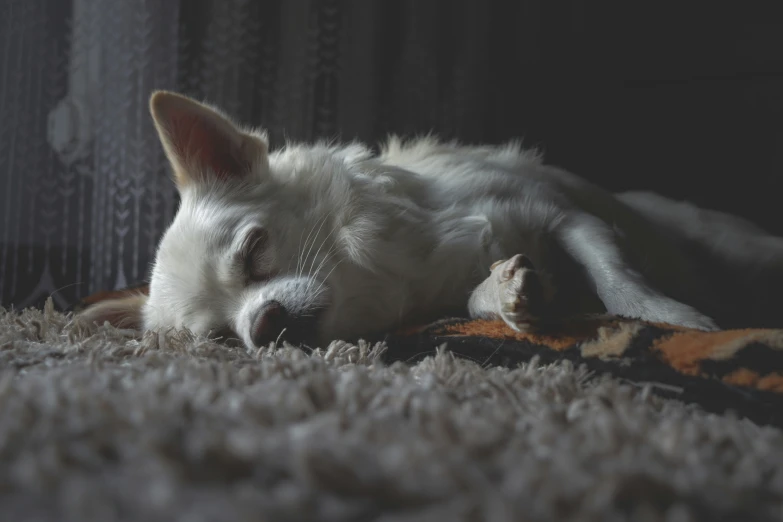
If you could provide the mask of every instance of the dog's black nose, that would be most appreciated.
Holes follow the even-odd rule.
[[[255,320],[252,325],[250,335],[255,346],[260,347],[276,340],[287,326],[288,318],[288,313],[281,303],[274,301],[269,301],[262,306],[257,315]]]

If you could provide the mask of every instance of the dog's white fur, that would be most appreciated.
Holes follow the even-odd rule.
[[[502,286],[516,273],[540,278],[548,315],[599,311],[702,329],[720,326],[769,326],[779,318],[780,303],[773,300],[783,289],[783,242],[742,219],[648,193],[611,194],[565,171],[542,163],[540,156],[517,145],[472,147],[425,138],[405,142],[392,138],[378,156],[361,144],[290,145],[270,154],[263,134],[238,128],[218,110],[172,93],[160,92],[153,95],[150,107],[182,196],[179,211],[160,243],[151,277],[149,298],[130,300],[124,318],[140,317],[143,329],[186,328],[201,335],[229,328],[249,346],[255,345],[251,332],[261,306],[274,299],[294,316],[314,316],[316,341],[357,337],[385,331],[407,321],[428,319],[467,308],[474,317],[501,317],[512,327],[522,329],[536,314],[513,315],[509,306],[527,298],[519,283],[507,293]],[[243,258],[239,253],[249,233],[264,230],[262,248]],[[89,320],[101,320],[124,303],[116,301],[87,310]],[[522,253],[532,262],[529,272],[508,264],[490,265]],[[248,280],[248,270],[262,276]]]

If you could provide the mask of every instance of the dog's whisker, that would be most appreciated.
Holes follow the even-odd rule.
[[[300,239],[300,246],[299,253],[297,261],[297,266],[296,277],[300,276],[305,263],[303,258],[304,254],[304,250],[306,249],[311,235],[320,221],[320,220],[313,223],[308,232],[307,236],[304,241],[304,245],[303,246]]]
[[[303,254],[306,248],[308,252],[304,255],[301,270],[303,270],[306,265],[313,247],[323,226],[330,217],[334,213],[335,209],[331,209],[320,219],[315,222],[312,227],[305,240],[305,244],[303,248]],[[315,231],[315,235],[311,234]]]
[[[497,348],[486,358],[484,362],[480,367],[485,368],[489,367],[490,360],[499,352],[503,345],[504,345],[505,341],[502,341],[502,342],[498,344]]]
[[[318,275],[324,266],[336,253],[336,245],[332,245],[324,256],[313,274],[308,273],[307,282],[305,293],[309,292],[316,279],[318,279]],[[312,273],[312,266],[311,271]]]
[[[323,239],[311,261],[310,268],[308,272],[308,277],[312,276],[312,270],[315,260],[326,242],[329,240],[334,233],[336,229],[333,227],[329,234]],[[333,243],[329,248],[329,252],[331,252],[333,248],[337,245]],[[317,275],[317,269],[316,272]]]
[[[329,277],[334,271],[342,262],[344,260],[340,260],[334,265],[327,275],[323,278],[318,278],[320,281],[320,283],[313,294],[313,299],[317,299],[320,295],[320,293]]]
[[[331,233],[322,241],[313,258],[310,258],[310,253],[320,233],[323,226],[332,213],[334,211],[329,211],[324,217],[321,221],[320,225],[313,238],[312,242],[305,258],[305,262],[310,259],[310,269],[308,273],[308,277],[311,275],[312,267],[317,256],[324,242],[331,234]]]
[[[336,247],[333,245],[324,255],[317,268],[312,273],[312,265],[310,271],[308,274],[308,279],[312,280],[312,279],[316,278],[324,266],[336,253]]]
[[[49,297],[52,297],[62,291],[68,288],[84,284],[83,282],[76,282],[74,283],[65,285],[57,289],[50,293]]]
[[[307,260],[307,256],[304,256],[304,252],[308,247],[312,233],[315,231],[316,227],[322,226],[326,220],[333,210],[328,212],[320,219],[314,222],[310,229],[302,247],[299,253],[299,257],[297,267],[297,271],[296,275],[301,276],[303,270]],[[313,245],[318,234],[316,232],[316,237],[313,237]],[[312,243],[309,247],[312,248]],[[309,250],[307,255],[309,256]]]
[[[306,239],[305,237],[304,246],[302,244],[298,254],[297,265],[295,276],[300,277],[306,264],[305,253],[309,242],[310,236],[315,229],[319,222],[314,222],[310,230]]]
[[[428,350],[420,352],[419,352],[411,356],[407,359],[406,358],[405,363],[409,363],[415,358],[419,357],[419,356],[431,353],[436,353],[436,351],[434,350]]]
[[[304,236],[304,232],[305,230],[306,229],[302,228],[297,248],[297,261],[296,272],[295,272],[298,276],[298,272],[299,262],[301,259],[301,252],[302,240]],[[289,258],[288,267],[289,272],[290,270],[291,264],[293,260],[293,256]]]
[[[309,290],[315,280],[319,279],[318,276],[324,266],[336,253],[333,248],[330,248],[328,252],[326,253],[316,269],[313,275],[308,274],[308,285],[306,290],[310,291]]]

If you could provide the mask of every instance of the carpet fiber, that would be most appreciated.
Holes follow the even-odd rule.
[[[308,352],[288,346],[247,351],[180,334],[165,336],[149,333],[142,339],[108,326],[85,328],[49,307],[20,313],[0,311],[0,520],[163,520],[325,520],[429,520],[597,520],[779,520],[783,509],[783,434],[777,428],[759,426],[737,416],[707,413],[698,406],[656,396],[654,387],[591,372],[567,359],[544,365],[539,357],[510,369],[459,358],[441,349],[414,363],[394,362],[382,345],[334,343],[323,351]],[[610,345],[598,338],[592,349],[608,350]]]

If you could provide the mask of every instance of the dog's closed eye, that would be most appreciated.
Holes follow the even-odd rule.
[[[249,282],[260,282],[269,279],[271,270],[270,261],[268,253],[268,243],[269,237],[268,233],[264,228],[256,227],[251,230],[247,235],[239,253],[245,276]]]

